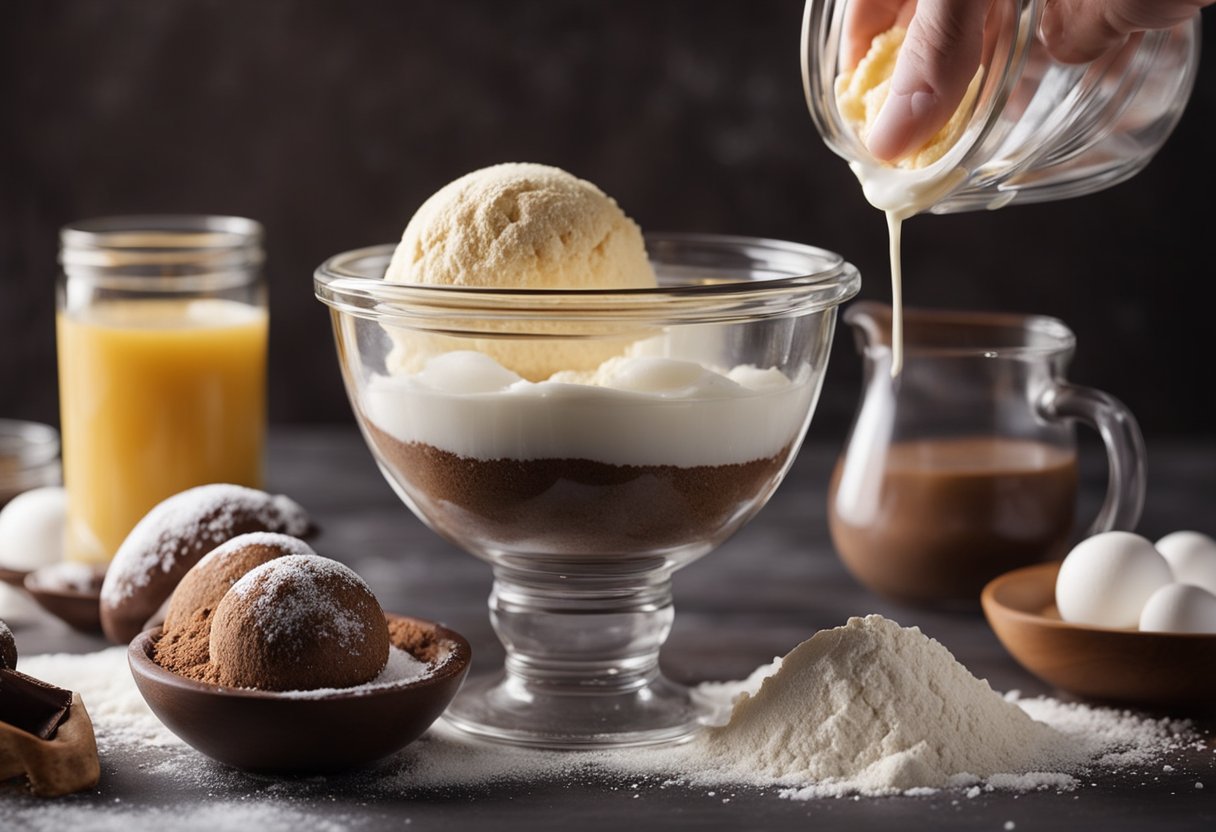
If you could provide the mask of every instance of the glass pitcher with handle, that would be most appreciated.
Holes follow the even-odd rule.
[[[1045,316],[976,311],[905,309],[905,367],[899,376],[891,378],[890,306],[868,301],[849,306],[842,318],[853,330],[864,362],[864,384],[858,410],[830,481],[828,515],[833,545],[856,580],[882,596],[916,605],[978,609],[980,591],[989,580],[1013,568],[1063,558],[1075,541],[1078,490],[1076,422],[1096,428],[1106,446],[1109,482],[1105,499],[1087,533],[1134,529],[1142,511],[1146,479],[1144,440],[1132,412],[1109,393],[1072,384],[1065,375],[1075,347],[1075,334],[1061,321]]]

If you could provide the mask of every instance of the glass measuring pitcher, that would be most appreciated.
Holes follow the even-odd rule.
[[[1125,406],[1109,394],[1070,383],[1065,374],[1074,351],[1075,335],[1056,318],[973,311],[905,310],[906,361],[901,376],[891,378],[890,306],[866,301],[849,306],[842,319],[852,327],[864,364],[863,394],[844,449],[836,464],[829,487],[829,529],[840,558],[857,580],[882,596],[918,605],[976,607],[982,587],[991,579],[1013,568],[1064,557],[1073,541],[1078,487],[1075,422],[1098,430],[1107,452],[1109,482],[1105,500],[1088,533],[1135,529],[1143,505],[1146,477],[1144,444],[1137,422]]]

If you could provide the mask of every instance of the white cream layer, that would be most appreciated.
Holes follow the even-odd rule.
[[[419,374],[370,378],[362,401],[368,420],[400,441],[424,443],[470,459],[509,459],[576,458],[621,465],[671,465],[685,467],[742,463],[774,456],[803,433],[819,386],[808,367],[792,380],[779,371],[745,365],[719,372],[692,361],[658,357],[635,356],[611,358],[592,373],[562,372],[543,382],[528,382],[480,352],[460,351],[435,356]]]

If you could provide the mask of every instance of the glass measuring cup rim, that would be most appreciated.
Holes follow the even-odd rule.
[[[909,357],[949,357],[1024,358],[1047,357],[1071,352],[1075,348],[1076,334],[1061,320],[1051,316],[1034,313],[1029,314],[984,310],[919,307],[904,307],[904,353]],[[841,318],[865,339],[860,345],[863,351],[874,350],[890,351],[892,306],[876,301],[858,301],[844,310]]]
[[[856,111],[847,118],[838,105],[838,84],[852,66],[844,67],[849,0],[806,0],[803,13],[801,63],[804,96],[817,131],[830,149],[848,163],[862,183],[866,198],[877,207],[915,213],[944,213],[1071,197],[1112,187],[1141,171],[1176,127],[1197,78],[1203,17],[1198,11],[1168,28],[1148,30],[1128,39],[1123,46],[1084,64],[1057,62],[1036,35],[1045,0],[1000,0],[989,7],[984,50],[970,93],[964,98],[940,156],[924,166],[892,165],[872,155],[859,133]],[[864,72],[863,79],[880,73]]]
[[[855,296],[861,287],[858,269],[835,252],[802,243],[756,237],[675,232],[645,234],[645,242],[652,261],[664,264],[664,283],[656,288],[589,290],[547,289],[507,289],[387,282],[382,277],[397,245],[377,245],[339,253],[324,261],[314,272],[315,297],[335,310],[362,318],[407,324],[475,315],[478,319],[519,320],[546,318],[569,321],[626,321],[638,319],[690,323],[728,322],[811,313],[833,308]]]

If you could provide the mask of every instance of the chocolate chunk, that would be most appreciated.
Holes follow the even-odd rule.
[[[61,717],[47,738],[7,722],[6,712],[0,711],[0,780],[25,777],[32,793],[44,797],[59,796],[94,787],[100,779],[100,766],[92,724],[79,694],[66,692],[68,698]],[[13,684],[12,676],[25,676],[14,671],[2,670],[4,697],[25,690],[20,683]],[[62,690],[35,680],[29,680],[54,691]],[[44,708],[48,706],[42,694],[34,694]]]
[[[15,669],[17,663],[18,655],[14,636],[11,630],[5,622],[0,619],[0,669],[6,668],[11,669]]]
[[[0,721],[43,739],[51,739],[59,726],[67,717],[72,695],[70,691],[46,683],[15,670],[0,669]]]

